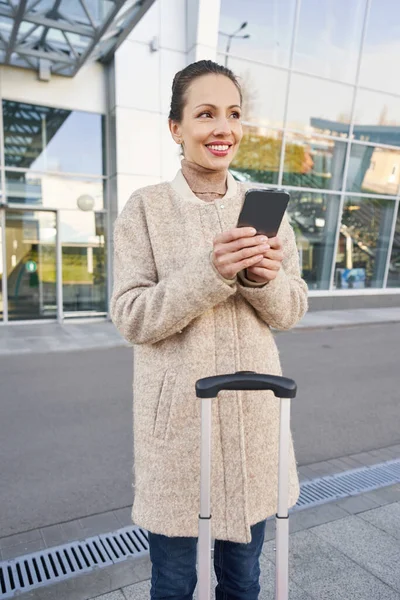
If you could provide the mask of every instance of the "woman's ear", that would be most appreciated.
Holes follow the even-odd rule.
[[[183,142],[181,131],[181,127],[179,123],[170,119],[169,120],[169,128],[172,136],[174,140],[177,144],[181,145]]]

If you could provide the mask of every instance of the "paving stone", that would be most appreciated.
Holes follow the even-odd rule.
[[[62,531],[65,538],[65,542],[70,542],[84,539],[86,536],[81,524],[79,520],[74,520],[61,524]]]
[[[15,545],[26,543],[43,539],[41,533],[40,529],[38,529],[29,531],[1,538],[0,539],[0,550],[9,546],[17,546]]]
[[[360,515],[361,518],[378,528],[399,540],[400,540],[400,502],[391,504],[368,511]]]
[[[331,459],[327,462],[334,467],[336,467],[336,473],[340,473],[349,470],[349,465],[341,459],[335,458],[337,459]],[[363,465],[359,465],[357,466],[361,466]]]
[[[321,524],[329,522],[346,517],[348,513],[338,506],[332,503],[327,503],[322,505],[307,509],[296,511],[290,515],[289,526],[290,533],[294,533],[302,530],[311,528]]]
[[[367,498],[362,495],[354,496],[337,501],[336,504],[338,506],[351,514],[357,514],[381,506],[371,498]]]
[[[377,464],[380,461],[377,461],[376,457],[372,456],[370,453],[366,452],[362,452],[357,454],[351,455],[351,458],[358,461],[363,465],[365,466],[369,466]]]
[[[71,540],[68,540],[61,526],[62,525],[53,525],[47,527],[41,528],[41,533],[46,545],[48,548],[59,545]]]
[[[125,600],[125,596],[123,594],[121,590],[115,590],[117,591],[110,592],[97,597],[96,600]]]
[[[385,462],[393,459],[393,454],[389,451],[386,449],[381,449],[377,450],[373,450],[368,453],[375,457],[376,457],[377,461],[381,462]]]
[[[327,577],[322,580],[312,581],[308,589],[314,598],[320,600],[400,600],[400,594],[366,571],[354,568],[342,571],[333,576]]]
[[[39,539],[30,542],[19,544],[15,546],[7,546],[2,549],[2,560],[9,560],[17,557],[44,549],[46,547],[43,539]]]
[[[113,511],[114,514],[121,526],[124,527],[133,525],[131,515],[131,513],[132,509],[131,506],[127,507],[126,507],[119,509]]]
[[[338,470],[336,466],[332,464],[328,461],[322,461],[322,462],[311,464],[306,467],[310,469],[316,473],[315,477],[321,477],[334,474],[337,473]]]
[[[348,465],[349,471],[351,468],[351,470],[359,468],[361,468],[364,466],[361,462],[357,460],[352,458],[352,456],[348,456],[346,457],[342,457],[340,460],[344,463]]]
[[[148,580],[123,588],[122,590],[125,600],[149,600],[150,596],[150,590],[151,584],[150,580]]]
[[[319,538],[324,540],[363,568],[400,593],[400,546],[397,540],[358,517],[353,515],[334,523],[330,523],[314,528],[312,533]]]
[[[79,520],[81,524],[83,531],[86,536],[90,536],[97,535],[103,533],[108,533],[115,530],[119,529],[121,527],[119,522],[113,512],[111,511],[103,514],[90,516],[82,518]]]
[[[400,484],[394,484],[396,485],[389,486],[368,492],[363,496],[371,499],[375,501],[382,506],[388,504],[400,501]]]
[[[316,476],[315,472],[311,470],[308,466],[303,466],[298,468],[299,473],[306,477],[307,479],[311,480],[316,478]]]
[[[131,585],[150,578],[151,576],[151,562],[148,554],[138,558],[130,557],[127,559],[108,567],[106,567],[110,576],[110,585],[111,589],[123,588],[125,586]]]

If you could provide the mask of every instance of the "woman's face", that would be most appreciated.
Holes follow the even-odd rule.
[[[219,74],[208,74],[197,78],[190,85],[186,94],[186,101],[181,122],[170,121],[170,130],[175,141],[183,146],[185,158],[206,168],[214,170],[224,170],[228,168],[238,149],[243,134],[241,122],[240,94],[234,83],[227,77]]]

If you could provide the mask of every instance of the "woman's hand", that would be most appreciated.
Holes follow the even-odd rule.
[[[256,235],[256,229],[241,227],[232,229],[216,236],[213,245],[212,261],[221,276],[227,279],[233,279],[240,270],[249,269],[261,261],[270,247],[266,237],[261,235]]]
[[[246,275],[247,279],[256,283],[267,283],[275,279],[282,265],[283,257],[282,244],[278,237],[269,238],[268,242],[270,249],[264,253],[262,260],[258,263],[247,268]]]

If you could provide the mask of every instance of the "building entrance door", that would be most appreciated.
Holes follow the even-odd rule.
[[[57,252],[56,248],[57,234],[57,216],[55,211],[43,211],[7,209],[5,213],[5,248],[6,264],[4,269],[7,280],[8,321],[24,320],[53,319],[57,318]]]

